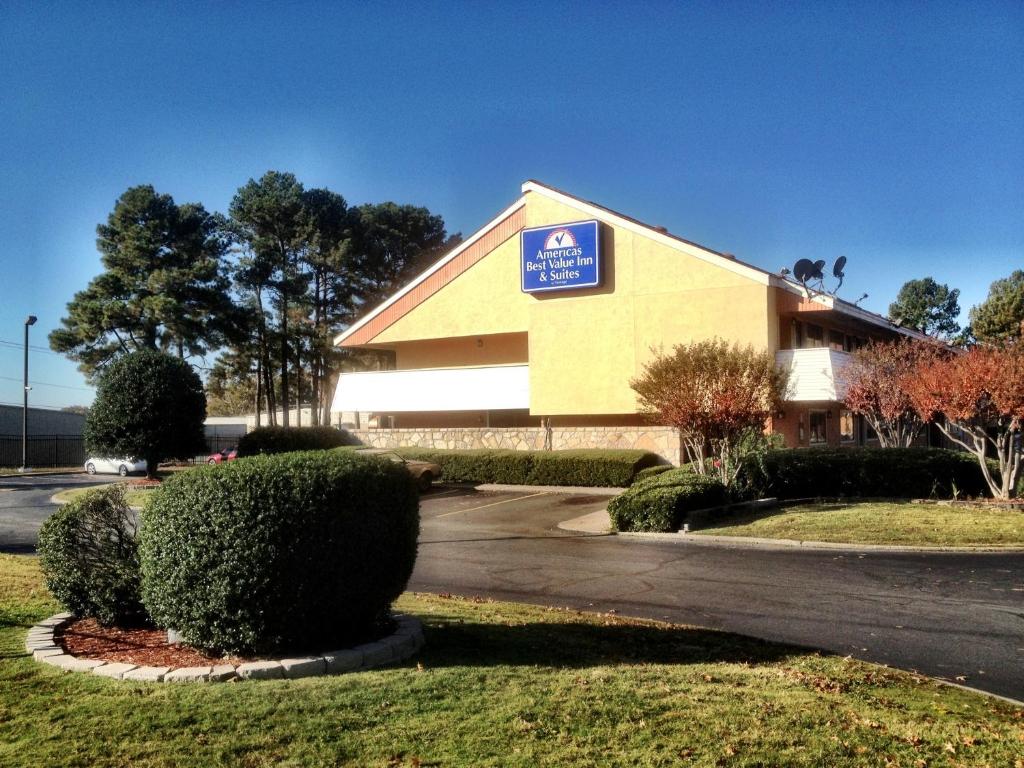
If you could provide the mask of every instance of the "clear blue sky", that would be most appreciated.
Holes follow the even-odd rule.
[[[0,14],[0,402],[20,402],[21,353],[2,342],[20,342],[24,315],[39,315],[31,341],[42,348],[72,295],[99,271],[94,230],[126,187],[147,182],[177,198],[224,211],[238,186],[269,169],[293,171],[306,185],[329,186],[354,203],[389,200],[425,205],[467,235],[515,198],[524,179],[536,178],[771,270],[808,258],[850,257],[844,297],[871,296],[863,305],[883,313],[904,280],[930,275],[961,289],[964,311],[984,297],[990,282],[1024,265],[1024,5],[1020,2],[766,3],[351,3],[46,3],[6,1]],[[33,351],[34,404],[89,403],[93,397],[71,363],[52,353]]]

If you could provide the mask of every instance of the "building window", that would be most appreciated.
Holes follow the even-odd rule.
[[[841,443],[849,444],[856,442],[856,421],[857,417],[850,411],[845,409],[840,411],[840,439]]]
[[[807,324],[805,327],[805,340],[804,347],[809,348],[817,348],[824,347],[824,332],[822,327],[817,325]]]
[[[827,411],[809,411],[809,441],[811,445],[827,443]]]
[[[844,351],[844,334],[837,331],[829,331],[829,348],[834,351]]]

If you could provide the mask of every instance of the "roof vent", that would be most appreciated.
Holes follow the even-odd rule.
[[[736,261],[736,257],[734,254],[730,253],[722,253],[721,255],[725,258]]]
[[[666,227],[662,226],[655,226],[654,229],[659,232],[664,234],[668,234],[670,232],[669,231]]]

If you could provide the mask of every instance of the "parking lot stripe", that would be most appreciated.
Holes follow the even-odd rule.
[[[550,491],[545,491],[495,502],[462,510],[457,510],[437,515],[436,518],[465,513],[479,510],[499,505],[544,495],[550,495]]]
[[[431,491],[428,497],[422,499],[422,501],[429,501],[436,498],[445,497],[443,496],[459,493],[464,490],[461,488],[457,488],[449,490],[435,493]]]

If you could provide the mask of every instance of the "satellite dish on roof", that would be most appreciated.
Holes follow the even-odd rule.
[[[833,268],[833,274],[839,281],[835,289],[834,293],[838,292],[842,285],[845,275],[843,271],[847,262],[847,256],[840,256],[836,261]]]
[[[804,258],[797,261],[793,268],[793,276],[801,283],[805,283],[815,276],[815,264],[808,259]]]
[[[834,277],[838,278],[839,282],[834,291],[828,291],[824,284],[825,277],[823,271],[826,264],[825,260],[812,261],[806,258],[798,260],[795,264],[792,271],[793,276],[803,287],[810,297],[812,293],[825,294],[835,296],[843,282],[845,266],[848,258],[840,255],[835,261],[832,272]],[[782,270],[781,274],[786,275],[789,270]],[[814,283],[810,287],[808,283]]]
[[[843,279],[844,275],[843,270],[847,262],[847,256],[840,256],[836,261],[833,268],[833,275],[841,280]]]

